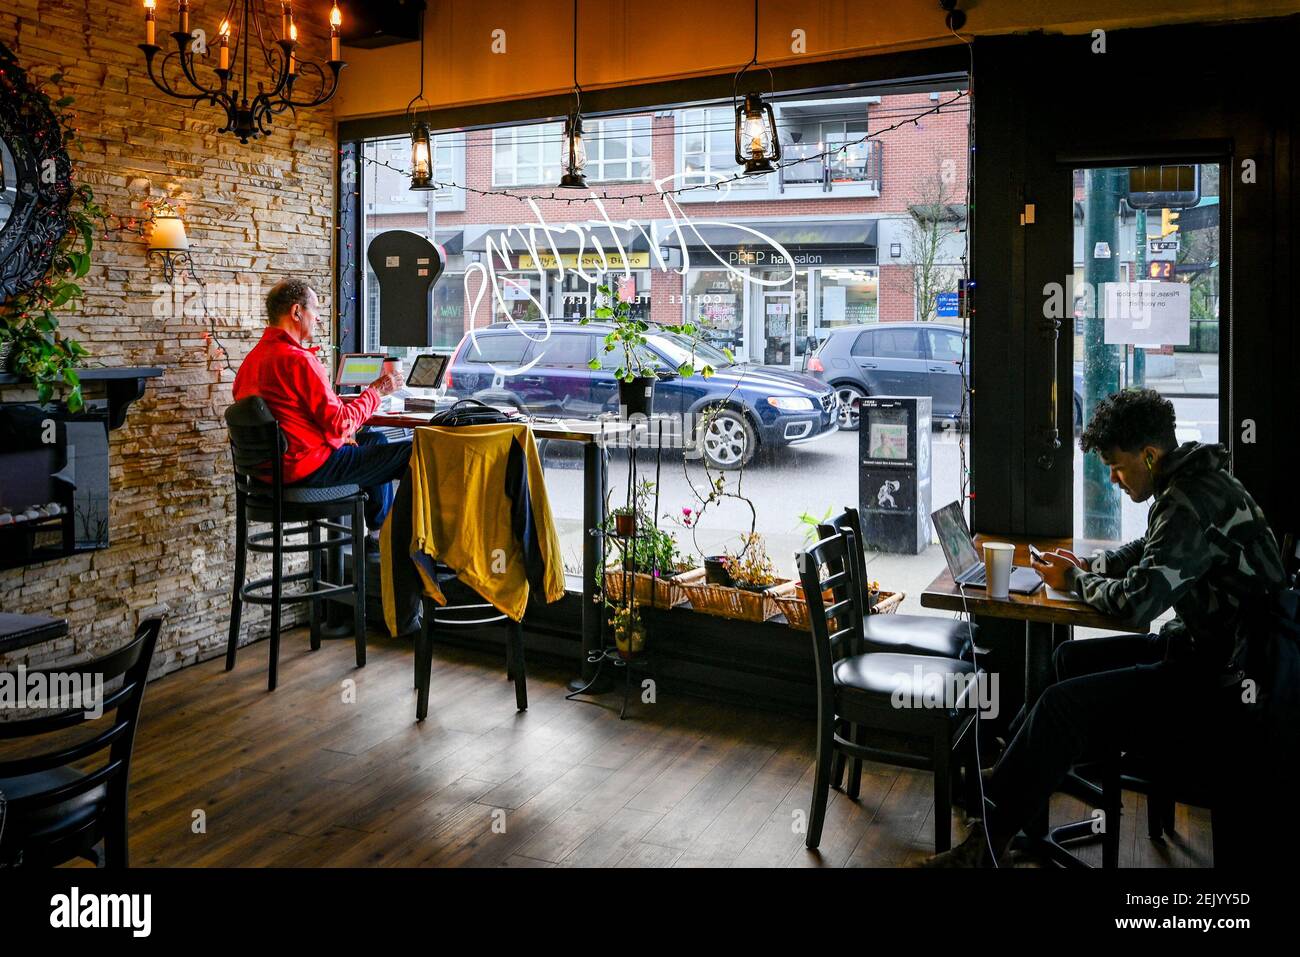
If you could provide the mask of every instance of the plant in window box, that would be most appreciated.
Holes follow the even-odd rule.
[[[593,316],[579,320],[584,325],[596,320],[613,326],[604,338],[604,354],[617,352],[620,364],[614,372],[619,385],[620,404],[628,414],[650,415],[653,410],[653,389],[660,375],[679,375],[689,378],[696,370],[695,363],[696,327],[691,324],[659,324],[654,327],[656,331],[674,332],[690,338],[692,355],[675,370],[663,370],[652,353],[648,351],[647,333],[652,330],[649,323],[632,315],[630,302],[622,299],[616,286],[602,285],[597,287],[598,303]],[[589,361],[589,368],[597,371],[602,368],[602,358],[598,356]],[[712,376],[714,369],[705,363],[699,370],[704,378]]]
[[[659,607],[670,607],[683,600],[676,580],[680,575],[695,569],[695,563],[680,551],[675,533],[658,527],[653,518],[654,482],[641,481],[634,493],[635,506],[624,506],[611,511],[611,519],[606,522],[606,533],[618,534],[623,540],[617,544],[622,553],[621,566],[614,564],[603,571],[601,590],[615,602],[622,600],[625,580],[632,580],[638,600]],[[620,513],[634,519],[636,528],[635,538],[626,537],[616,529]]]
[[[708,581],[695,581],[682,585],[693,607],[699,611],[747,621],[763,621],[777,614],[778,610],[771,594],[773,587],[787,584],[779,577],[767,552],[761,534],[752,532],[742,536],[742,546],[738,552],[725,552],[722,561],[726,571],[733,584],[729,587]]]

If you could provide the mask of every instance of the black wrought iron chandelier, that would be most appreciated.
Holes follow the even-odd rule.
[[[163,56],[155,72],[155,59],[162,49],[156,40],[156,0],[144,0],[146,42],[139,45],[145,56],[149,75],[154,84],[169,96],[198,105],[201,101],[225,109],[228,118],[221,131],[235,134],[242,143],[270,133],[271,118],[285,111],[318,106],[330,100],[337,90],[340,71],[345,65],[340,50],[341,13],[335,0],[330,11],[331,51],[325,66],[298,57],[297,31],[290,1],[281,2],[281,21],[278,35],[262,22],[265,10],[255,10],[253,0],[230,0],[213,42],[202,29],[190,32],[190,0],[179,0],[179,30],[170,34],[177,48]],[[303,74],[311,74],[320,85],[314,96],[294,99],[295,85]],[[215,47],[214,85],[203,84],[198,74],[200,60],[211,60]],[[250,76],[250,66],[257,68],[260,60],[269,73],[269,84]],[[180,70],[175,83],[166,76],[173,59]],[[240,63],[238,78],[231,64]]]

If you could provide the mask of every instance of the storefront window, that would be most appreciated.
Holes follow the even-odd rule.
[[[697,270],[689,274],[686,317],[697,326],[702,340],[719,349],[729,349],[736,355],[744,352],[744,331],[746,286],[738,275],[724,270]]]
[[[828,331],[838,326],[859,324],[877,321],[879,317],[878,290],[878,271],[874,268],[827,268],[819,271],[819,306],[818,329]]]

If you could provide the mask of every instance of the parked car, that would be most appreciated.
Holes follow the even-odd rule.
[[[841,430],[858,429],[858,404],[864,396],[879,395],[931,396],[934,419],[956,419],[960,416],[962,381],[962,327],[934,322],[887,322],[834,328],[808,360],[808,373],[835,388],[839,402]],[[1074,421],[1076,432],[1082,425],[1082,374],[1076,363],[1073,378]]]
[[[835,390],[811,376],[786,368],[730,362],[723,353],[706,344],[696,344],[696,368],[713,365],[715,375],[680,376],[676,370],[690,358],[691,342],[679,334],[651,329],[642,362],[658,371],[654,405],[655,413],[698,414],[709,408],[721,409],[710,421],[698,451],[712,468],[735,469],[748,463],[760,447],[777,448],[813,441],[838,430],[838,411]],[[603,349],[608,327],[600,323],[581,325],[553,321],[549,325],[539,322],[497,323],[466,335],[455,350],[445,375],[447,395],[511,405],[537,414],[589,418],[618,410],[618,386],[613,372],[623,364],[620,350],[606,354]],[[601,359],[601,368],[593,371],[588,364],[593,357]]]

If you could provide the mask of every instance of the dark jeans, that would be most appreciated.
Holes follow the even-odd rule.
[[[1195,666],[1192,659],[1168,651],[1166,639],[1154,635],[1127,635],[1065,642],[1058,648],[1054,659],[1058,681],[1044,692],[997,764],[986,792],[994,807],[989,812],[988,829],[995,851],[1000,854],[1017,832],[1042,811],[1075,762],[1105,757],[1117,759],[1120,751],[1132,751],[1178,761],[1171,752],[1185,752],[1191,761],[1202,747],[1213,756],[1230,730],[1231,713],[1215,675]]]
[[[410,441],[389,443],[381,431],[370,429],[363,429],[357,433],[357,446],[344,445],[334,451],[318,469],[295,484],[299,486],[321,487],[354,484],[362,486],[368,496],[365,511],[367,526],[372,530],[380,528],[392,505],[394,492],[391,483],[402,477],[408,466],[412,445]]]

